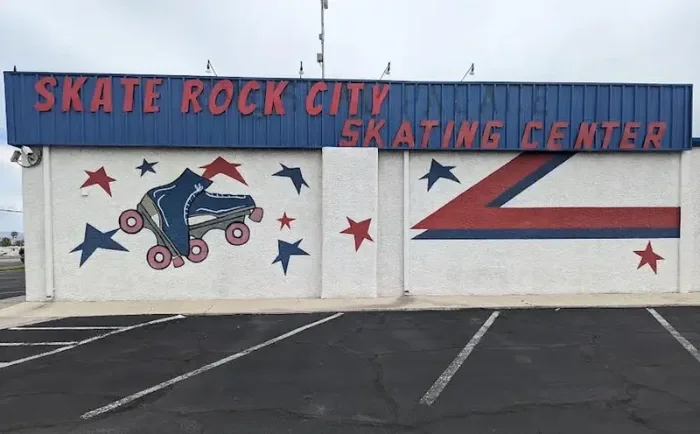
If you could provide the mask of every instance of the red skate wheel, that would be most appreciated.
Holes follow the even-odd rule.
[[[130,209],[125,211],[120,215],[119,220],[119,225],[121,230],[128,234],[136,234],[142,229],[144,225],[144,221],[142,216],[138,211],[133,209]]]
[[[189,260],[194,263],[198,263],[203,261],[207,258],[208,254],[208,246],[206,242],[202,239],[190,239],[190,251],[188,257]]]
[[[172,254],[167,247],[159,245],[157,245],[150,248],[147,253],[147,262],[150,267],[156,270],[161,270],[166,268],[170,265],[172,258]]]
[[[238,222],[236,222],[229,225],[226,230],[226,239],[230,244],[238,246],[245,244],[249,240],[250,236],[250,230],[246,224]]]

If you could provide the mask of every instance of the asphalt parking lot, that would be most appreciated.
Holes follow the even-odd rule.
[[[0,332],[0,433],[421,433],[605,434],[698,433],[700,416],[700,308],[659,308],[648,309],[472,310],[432,312],[387,312],[297,315],[175,316],[66,318]]]

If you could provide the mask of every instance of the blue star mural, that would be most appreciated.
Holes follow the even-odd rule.
[[[430,190],[437,180],[442,178],[454,181],[455,182],[460,183],[457,177],[451,172],[456,166],[444,166],[442,165],[434,159],[432,159],[429,171],[428,173],[420,178],[421,180],[426,179],[428,180],[427,190],[430,191]]]
[[[94,227],[87,222],[83,242],[72,250],[70,253],[81,251],[80,267],[82,266],[93,253],[99,248],[108,250],[123,251],[128,251],[127,249],[113,239],[112,238],[115,233],[119,231],[119,229],[115,229],[104,233]]]
[[[299,246],[302,240],[301,239],[293,243],[289,243],[278,239],[278,254],[272,264],[279,262],[281,262],[282,267],[285,275],[286,275],[291,255],[292,256],[310,256],[306,251],[302,250]]]
[[[137,170],[138,168],[141,172],[141,176],[148,172],[155,173],[156,173],[154,166],[159,163],[157,162],[149,162],[145,159],[143,159],[143,161],[141,165],[136,167]]]
[[[290,178],[294,185],[299,195],[300,193],[302,185],[310,188],[306,181],[304,179],[300,167],[294,167],[290,168],[280,163],[282,170],[275,173],[271,176],[287,177]]]

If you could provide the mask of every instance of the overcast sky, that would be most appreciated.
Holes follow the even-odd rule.
[[[472,62],[476,62],[476,75],[469,80],[670,82],[700,84],[700,2],[689,0],[590,0],[577,2],[558,0],[329,0],[330,9],[326,11],[326,77],[378,79],[389,60],[392,65],[390,78],[406,80],[459,80]],[[0,69],[43,71],[203,74],[208,57],[220,75],[251,76],[295,76],[303,60],[307,78],[321,75],[314,58],[319,48],[320,0],[0,0]],[[21,209],[21,168],[9,162],[11,147],[0,145],[0,206]],[[21,230],[21,215],[0,212],[0,231]],[[0,143],[6,141],[4,99],[0,96]],[[695,109],[693,135],[700,136],[700,109]],[[700,91],[695,91],[695,107],[700,107]]]

